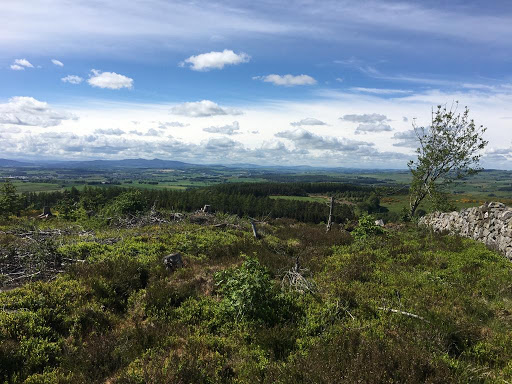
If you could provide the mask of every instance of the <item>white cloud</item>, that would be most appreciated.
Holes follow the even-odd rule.
[[[372,113],[374,114],[351,114],[345,115],[342,117],[340,117],[340,120],[349,121],[349,122],[366,123],[376,123],[386,121],[388,121],[387,116],[380,114]]]
[[[377,94],[383,95],[400,94],[407,94],[413,92],[409,90],[395,89],[374,88],[354,87],[353,87],[349,89],[352,91],[364,93]]]
[[[326,123],[322,121],[315,118],[306,118],[296,122],[291,122],[290,125],[298,127],[299,126],[310,126],[327,125]]]
[[[34,66],[26,59],[15,59],[14,62],[10,67],[12,70],[16,70],[18,71],[23,70],[26,68],[34,68]]]
[[[393,139],[397,141],[393,144],[393,146],[400,147],[413,148],[417,148],[419,144],[418,139],[418,138],[414,129],[410,129],[410,130],[400,132],[396,132],[393,136]]]
[[[59,125],[63,120],[77,119],[74,115],[64,112],[59,112],[52,110],[46,102],[42,102],[30,97],[18,97],[20,96],[10,98],[7,103],[0,104],[0,124],[8,124],[26,126],[50,127]]]
[[[159,122],[159,124],[158,128],[161,129],[165,129],[171,127],[177,128],[181,128],[189,126],[189,124],[182,123],[177,121],[173,121],[171,122]]]
[[[355,134],[377,133],[381,132],[392,131],[393,129],[387,124],[384,122],[390,121],[387,116],[381,114],[373,113],[371,114],[353,114],[345,115],[339,119],[341,120],[355,123],[359,123],[359,124],[355,131]]]
[[[223,126],[212,126],[205,128],[203,128],[203,131],[211,133],[217,133],[221,134],[232,135],[239,134],[240,126],[238,121],[235,121],[231,124],[230,124]]]
[[[33,68],[33,65],[26,59],[17,59],[14,61],[14,65],[15,64],[25,67],[29,68]]]
[[[356,134],[377,133],[382,132],[392,131],[393,130],[390,125],[381,123],[369,123],[367,124],[359,124],[355,131],[355,135]]]
[[[52,59],[51,62],[55,65],[61,67],[65,66],[64,65],[62,62],[56,59]]]
[[[123,88],[133,88],[133,79],[113,72],[102,72],[98,70],[94,69],[90,71],[93,73],[87,81],[91,86],[95,87],[111,89],[117,90]]]
[[[244,113],[237,109],[225,107],[220,106],[214,102],[209,100],[204,100],[196,102],[188,102],[177,105],[170,109],[170,114],[181,115],[191,117],[207,117],[221,115],[240,115]]]
[[[261,80],[265,82],[269,82],[279,86],[288,86],[309,85],[313,85],[318,82],[312,77],[308,75],[301,74],[296,76],[289,74],[283,75],[271,74],[266,76],[257,76],[252,78],[255,80]]]
[[[125,131],[122,130],[118,128],[110,128],[108,129],[97,129],[93,132],[96,134],[108,135],[112,135],[117,136],[125,134]]]
[[[250,56],[242,52],[238,54],[231,50],[224,49],[226,50],[219,52],[214,51],[189,57],[180,64],[180,66],[185,66],[185,64],[189,64],[189,68],[196,71],[207,71],[211,69],[221,69],[228,65],[235,65],[248,62],[250,60]]]
[[[327,150],[338,152],[347,151],[356,151],[366,146],[373,146],[373,143],[352,140],[344,138],[328,137],[324,137],[310,132],[304,129],[292,130],[282,131],[275,134],[275,137],[288,139],[292,141],[298,149]]]
[[[128,131],[130,132],[128,133],[139,136],[154,137],[158,137],[162,136],[162,132],[160,132],[153,128],[152,128],[145,132],[141,132],[137,130]]]
[[[67,82],[71,84],[80,84],[83,80],[83,78],[79,76],[73,75],[69,75],[60,79],[63,82]]]

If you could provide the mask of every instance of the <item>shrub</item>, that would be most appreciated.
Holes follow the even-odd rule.
[[[375,220],[373,216],[367,214],[363,214],[360,218],[356,227],[351,233],[353,237],[356,241],[366,241],[369,237],[380,234],[384,232],[382,228],[375,224]]]
[[[119,215],[136,214],[141,212],[145,210],[147,206],[147,200],[143,194],[140,190],[134,190],[125,192],[116,197],[107,209],[107,213],[114,215]]]
[[[276,294],[273,288],[271,279],[266,269],[260,265],[256,258],[247,257],[241,267],[228,269],[216,274],[215,278],[219,293],[224,297],[223,302],[226,312],[234,318],[236,322],[246,319],[251,320],[267,322],[272,322],[275,318],[275,314],[277,301]]]

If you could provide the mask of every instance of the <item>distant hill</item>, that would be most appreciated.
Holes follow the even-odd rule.
[[[35,164],[31,163],[18,161],[14,160],[4,159],[0,159],[0,167],[21,167],[32,166]]]

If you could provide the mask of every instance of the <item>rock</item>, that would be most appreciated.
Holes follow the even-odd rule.
[[[179,268],[181,268],[184,266],[182,258],[181,253],[177,253],[169,254],[163,258],[163,264],[165,265],[166,269],[170,271],[174,271]]]
[[[377,220],[375,220],[375,225],[382,227],[384,227],[384,225],[385,225],[383,220],[381,219]]]

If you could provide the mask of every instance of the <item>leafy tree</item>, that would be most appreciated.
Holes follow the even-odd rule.
[[[116,197],[114,201],[110,204],[109,211],[114,214],[126,215],[127,214],[135,214],[144,211],[147,204],[146,198],[140,190],[132,190],[123,193]]]
[[[17,191],[15,186],[10,180],[6,180],[0,187],[0,215],[7,217],[10,215],[19,213],[21,207],[20,206],[21,201],[19,196],[17,195]]]
[[[473,119],[469,119],[469,110],[466,106],[463,113],[457,113],[458,102],[448,110],[446,106],[437,105],[437,110],[432,110],[432,121],[430,126],[424,127],[413,126],[419,141],[419,146],[416,151],[418,156],[415,161],[411,160],[408,165],[413,177],[410,189],[410,214],[412,218],[423,199],[428,196],[432,201],[439,201],[439,194],[442,188],[441,181],[444,186],[453,181],[475,173],[479,171],[479,161],[481,157],[481,150],[489,143],[483,139],[483,133],[487,130],[482,126],[476,126]]]

